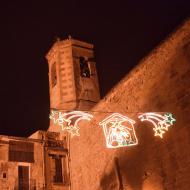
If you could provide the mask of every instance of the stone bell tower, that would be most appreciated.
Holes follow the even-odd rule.
[[[94,60],[94,56],[93,45],[88,43],[73,39],[69,37],[69,39],[63,40],[57,40],[53,45],[46,57],[48,61],[49,69],[49,78],[50,100],[50,108],[54,109],[69,110],[88,110],[92,108],[100,99],[97,71],[96,70],[96,64]]]

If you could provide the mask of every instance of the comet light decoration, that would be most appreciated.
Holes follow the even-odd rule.
[[[88,120],[90,121],[93,117],[92,115],[81,111],[75,111],[67,112],[63,113],[59,111],[56,111],[52,110],[50,115],[49,117],[52,121],[53,119],[54,124],[58,124],[62,129],[63,131],[67,131],[71,134],[72,138],[74,136],[80,136],[79,131],[80,127],[79,129],[78,122],[81,120]]]
[[[173,125],[176,120],[177,119],[174,119],[171,113],[166,113],[163,115],[155,113],[149,112],[151,113],[146,113],[142,114],[139,116],[137,117],[142,121],[148,121],[152,123],[154,127],[153,129],[155,133],[154,135],[156,136],[160,136],[160,138],[163,138],[163,134],[167,131],[168,131],[168,128]]]
[[[100,126],[103,126],[103,129],[106,140],[106,144],[108,148],[116,148],[128,146],[136,145],[138,144],[138,140],[135,133],[134,127],[135,121],[129,118],[118,113],[115,113],[109,116],[99,123]]]

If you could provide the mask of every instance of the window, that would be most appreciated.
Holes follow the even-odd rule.
[[[51,70],[51,75],[52,87],[53,87],[57,84],[57,80],[56,67],[56,63],[57,62],[53,63]]]
[[[80,72],[82,77],[90,78],[90,70],[88,65],[88,61],[87,60],[86,61],[84,57],[80,57],[79,59],[80,65]]]
[[[32,163],[34,162],[34,144],[29,142],[19,141],[9,141],[9,161],[21,162],[25,162]]]
[[[7,177],[5,172],[4,174],[3,172],[3,178],[6,178]]]
[[[56,157],[54,158],[55,164],[55,174],[53,179],[54,181],[54,183],[63,183],[62,167],[62,162],[61,157]]]
[[[29,190],[29,166],[18,166],[18,189],[21,190]]]
[[[67,167],[66,156],[63,155],[49,154],[50,158],[51,156],[52,162],[52,166],[53,166],[51,170],[52,170],[52,174],[50,175],[52,175],[53,183],[61,183],[68,186],[69,182],[67,171]]]

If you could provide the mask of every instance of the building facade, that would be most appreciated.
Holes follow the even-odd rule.
[[[5,190],[10,190],[29,189],[33,190],[38,189],[43,189],[44,185],[44,177],[43,173],[44,173],[43,150],[43,146],[42,141],[25,138],[5,136],[0,136],[0,189]]]
[[[70,185],[68,159],[68,152],[66,142],[65,140],[60,140],[60,134],[58,133],[41,131],[37,131],[28,138],[18,137],[4,136],[0,136],[0,189],[5,190],[45,190],[43,189],[51,190],[68,190]]]
[[[51,120],[48,131],[38,131],[27,138],[6,136],[0,136],[0,189],[19,190],[166,190],[190,190],[190,151],[189,147],[190,131],[189,125],[190,101],[190,20],[187,20],[181,27],[158,47],[154,50],[109,93],[104,99],[100,100],[97,72],[94,58],[93,45],[70,38],[62,41],[55,42],[46,57],[48,61],[49,70],[50,110],[59,111],[67,116],[69,112],[80,111],[93,114],[93,119],[87,121],[80,121],[80,136],[72,137],[69,130],[75,126],[70,116],[65,118],[61,114],[58,120]],[[172,112],[177,120],[176,124],[165,135],[164,139],[154,137],[152,129],[146,124],[136,123],[132,120],[128,120],[128,117],[133,118],[137,112],[166,112]],[[116,117],[120,118],[120,114],[109,116],[113,111],[124,115],[133,133],[133,146],[128,146],[112,149],[115,145],[108,142],[100,125],[105,126]],[[110,147],[106,148],[106,142]],[[64,125],[63,121],[69,124]]]

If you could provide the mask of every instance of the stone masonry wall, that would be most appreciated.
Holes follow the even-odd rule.
[[[156,112],[172,112],[178,121],[164,134],[164,138],[154,137],[154,133],[151,126],[147,123],[136,123],[135,128],[139,143],[137,146],[114,149],[110,149],[106,148],[104,135],[102,129],[98,124],[102,118],[102,113],[94,112],[94,119],[90,122],[80,122],[80,137],[71,138],[70,150],[71,164],[71,189],[74,190],[165,190],[190,190],[190,123],[190,27],[190,20],[187,20],[179,29],[157,48],[150,53],[143,61],[116,86],[110,92],[92,111],[98,111],[118,112],[135,119],[137,114],[131,112],[147,112],[151,111]]]

